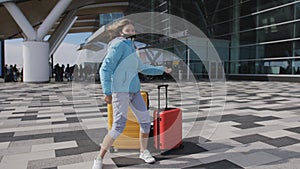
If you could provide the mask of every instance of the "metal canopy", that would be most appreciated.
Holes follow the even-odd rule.
[[[120,12],[124,12],[127,8],[128,4],[128,0],[73,0],[72,2],[64,13],[59,20],[53,27],[48,34],[52,34],[54,30],[65,15],[72,10],[77,10],[75,15],[79,17],[78,18],[75,23],[70,30],[69,33],[90,32],[94,32],[99,29],[99,14],[104,13]],[[15,2],[24,14],[28,20],[34,28],[38,28],[46,17],[56,4],[57,4],[58,0],[0,0],[0,38],[1,40],[17,38],[23,37],[21,29],[19,27],[3,5],[3,3],[8,2]]]

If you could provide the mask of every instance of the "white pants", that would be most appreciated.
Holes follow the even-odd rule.
[[[149,133],[150,131],[150,117],[149,112],[145,103],[142,96],[141,96],[140,92],[136,92],[138,93],[114,93],[112,94],[113,118],[113,123],[112,128],[109,133],[112,138],[115,139],[122,133],[126,125],[128,110],[129,105],[130,107],[138,121],[140,125],[140,132],[143,133]]]

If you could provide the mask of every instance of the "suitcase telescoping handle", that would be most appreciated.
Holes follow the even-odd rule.
[[[158,151],[160,148],[160,144],[161,146],[160,141],[160,89],[163,87],[165,87],[166,91],[165,92],[166,104],[165,111],[167,108],[167,91],[168,85],[158,85],[158,108],[156,116],[156,117],[155,121],[156,119],[157,129],[157,147]]]
[[[165,85],[158,85],[157,89],[158,87],[158,111],[160,111],[160,89],[163,87],[165,87],[165,91],[166,89],[165,94],[165,100],[166,98],[165,107],[166,110],[168,106],[167,103],[167,97],[168,97],[167,93],[168,89],[167,91],[168,85],[167,84]]]

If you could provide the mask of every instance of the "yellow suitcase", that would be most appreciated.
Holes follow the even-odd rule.
[[[110,150],[110,152],[115,152],[119,149],[138,149],[140,148],[139,139],[140,127],[138,122],[131,109],[129,108],[128,107],[128,112],[126,126],[123,132],[115,141],[112,146]],[[108,112],[108,130],[111,130],[113,121],[113,111],[112,104],[108,104],[107,110]],[[148,93],[144,91],[141,91],[141,94],[148,108],[149,105],[148,94]]]

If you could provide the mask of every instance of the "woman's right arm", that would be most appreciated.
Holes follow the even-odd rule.
[[[106,54],[104,61],[103,59],[102,65],[99,71],[100,78],[102,86],[103,93],[107,96],[111,95],[112,94],[111,89],[111,80],[112,74],[116,68],[119,61],[121,57],[123,52],[121,47],[122,43],[118,43],[114,45],[110,47],[109,47],[107,55]]]

